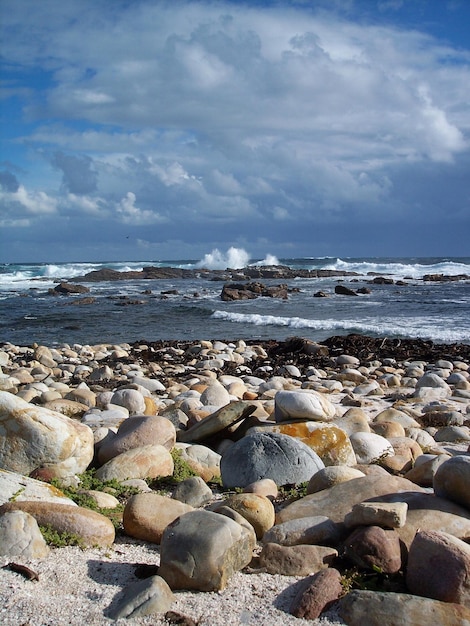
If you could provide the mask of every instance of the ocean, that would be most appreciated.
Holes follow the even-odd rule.
[[[62,344],[132,343],[141,341],[217,339],[282,340],[295,336],[321,341],[331,336],[355,333],[377,337],[426,339],[438,343],[470,343],[470,279],[442,281],[422,281],[425,274],[442,274],[446,276],[470,275],[470,258],[280,258],[270,255],[263,259],[253,259],[242,249],[232,248],[225,255],[215,250],[198,260],[95,263],[0,264],[0,342],[27,346],[36,343],[52,346]],[[78,282],[90,288],[90,294],[53,297],[48,293],[58,282],[80,277],[93,270],[108,268],[120,271],[141,270],[144,266],[212,269],[241,268],[248,265],[283,265],[295,269],[326,269],[359,273],[356,277],[298,278],[287,280],[261,280],[265,285],[285,283],[296,290],[285,300],[263,297],[252,300],[225,302],[221,300],[222,282],[202,278],[165,280],[130,280],[88,283],[84,280]],[[371,292],[354,297],[336,294],[334,290],[339,281],[355,290],[366,285]],[[394,284],[370,283],[377,274],[392,279]],[[325,292],[329,297],[313,297],[319,291]],[[93,302],[83,303],[84,296],[92,298]]]

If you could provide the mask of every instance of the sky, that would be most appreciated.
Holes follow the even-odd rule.
[[[201,258],[212,250],[244,249],[253,258],[315,256],[470,256],[470,2],[466,0],[294,0],[288,1],[76,0],[0,0],[1,45],[0,262],[148,261]]]

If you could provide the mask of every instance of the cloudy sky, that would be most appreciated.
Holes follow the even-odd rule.
[[[289,1],[81,0],[1,0],[2,72],[2,147],[0,170],[0,262],[198,259],[213,249],[244,248],[253,258],[309,256],[401,256],[470,255],[470,2],[466,0],[293,0]]]

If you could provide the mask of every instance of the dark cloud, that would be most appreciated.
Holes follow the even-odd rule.
[[[95,192],[97,188],[98,176],[97,172],[93,168],[93,162],[91,158],[87,156],[79,156],[67,155],[62,152],[56,152],[51,159],[51,163],[57,168],[62,171],[63,179],[63,184],[66,190],[73,194],[82,195],[89,194]]]
[[[18,191],[19,187],[19,183],[15,175],[8,171],[2,171],[0,174],[0,184],[4,190],[10,192],[14,192]]]

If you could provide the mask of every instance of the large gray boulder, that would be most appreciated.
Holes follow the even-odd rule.
[[[195,510],[179,517],[164,530],[160,547],[160,563],[159,574],[173,590],[180,589],[194,589],[204,591],[216,591],[224,589],[232,574],[248,565],[252,558],[255,541],[253,532],[224,515],[204,510]]]
[[[325,467],[323,462],[317,454],[308,446],[302,442],[290,436],[277,433],[253,433],[247,435],[227,449],[222,457],[220,466],[223,485],[227,487],[244,487],[258,480],[270,478],[279,486],[290,484],[297,484],[308,481],[316,472]]]

